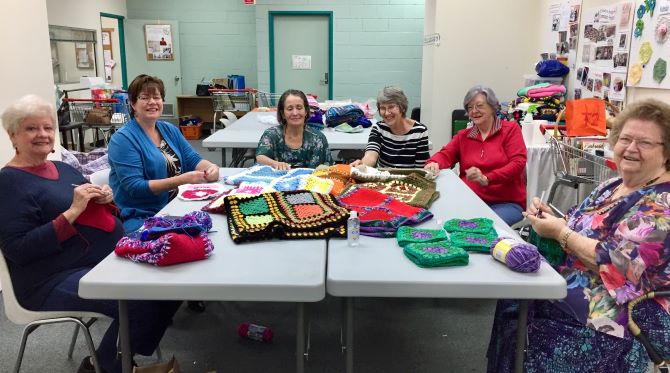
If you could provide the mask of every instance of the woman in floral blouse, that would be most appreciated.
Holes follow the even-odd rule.
[[[565,263],[556,269],[566,278],[568,294],[565,299],[557,301],[536,301],[530,305],[528,328],[528,347],[525,362],[525,372],[645,372],[650,361],[646,350],[627,328],[627,306],[630,301],[648,292],[670,288],[670,133],[670,106],[657,100],[644,100],[631,105],[618,116],[610,135],[616,165],[621,177],[602,182],[580,205],[569,212],[565,220],[555,217],[550,210],[536,198],[525,214],[539,235],[557,240],[568,254]],[[498,305],[489,352],[488,372],[507,372],[512,370],[515,326],[517,307],[512,301],[501,301]],[[670,299],[661,297],[637,304],[634,311],[634,319],[662,356],[670,356]]]
[[[280,125],[267,129],[259,141],[256,153],[256,161],[261,164],[270,166],[279,170],[287,170],[293,167],[315,168],[322,164],[333,164],[332,158],[326,137],[320,132],[305,125],[306,121],[309,117],[309,106],[306,96],[302,91],[290,89],[283,93],[279,100],[277,110],[277,118]]]

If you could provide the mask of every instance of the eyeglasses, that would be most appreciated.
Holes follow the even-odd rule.
[[[153,100],[157,102],[161,102],[162,101],[162,97],[160,96],[146,96],[142,95],[138,97],[138,100],[144,102],[148,102],[153,99]]]
[[[387,105],[381,105],[379,106],[379,110],[380,112],[385,111],[383,112],[390,111],[391,111],[399,107],[398,106],[397,104],[389,104]]]
[[[634,141],[638,148],[644,150],[649,150],[653,149],[656,145],[664,145],[664,142],[655,142],[650,140],[644,139],[640,139],[624,136],[620,136],[616,143],[626,147],[630,146]]]
[[[479,103],[474,105],[469,105],[466,107],[466,111],[469,112],[473,112],[471,111],[476,110],[479,112],[483,111],[486,107],[487,105],[483,103]]]

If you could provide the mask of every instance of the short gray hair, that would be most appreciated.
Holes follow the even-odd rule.
[[[396,86],[386,86],[378,93],[377,100],[377,108],[379,111],[380,105],[389,104],[397,104],[403,117],[405,117],[408,109],[408,100],[402,89]]]
[[[481,85],[475,85],[467,91],[463,101],[463,106],[467,113],[467,107],[469,102],[477,95],[482,94],[486,97],[487,103],[496,111],[500,108],[500,104],[494,92],[491,88]]]
[[[29,117],[48,117],[51,119],[54,126],[56,125],[55,112],[54,106],[39,96],[33,94],[24,96],[6,108],[1,117],[3,126],[9,135],[11,135],[17,132],[22,121]]]

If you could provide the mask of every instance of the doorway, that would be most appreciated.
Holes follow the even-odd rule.
[[[125,52],[124,27],[124,16],[107,13],[100,13],[101,35],[103,59],[103,70],[101,74],[105,79],[105,81],[120,89],[127,90],[127,74]]]
[[[332,99],[333,93],[333,11],[269,11],[270,79],[270,92],[281,93],[290,88],[302,90],[306,93],[313,93],[320,100]]]

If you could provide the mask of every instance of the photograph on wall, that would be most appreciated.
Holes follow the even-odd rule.
[[[596,97],[623,100],[625,96],[625,72],[627,71],[629,54],[628,50],[631,40],[631,33],[634,15],[633,1],[626,1],[620,3],[605,5],[587,9],[581,8],[582,19],[589,21],[584,27],[583,34],[584,38],[580,50],[582,55],[576,68],[582,71],[581,77],[575,75],[575,86],[581,86],[581,98]],[[615,87],[615,77],[623,80]]]
[[[75,51],[76,65],[78,69],[90,69],[93,67],[91,62],[92,60],[92,47],[90,43],[84,42],[75,42]]]
[[[669,1],[657,1],[657,6],[654,11],[639,11],[634,14],[634,31],[630,41],[630,60],[626,86],[665,89],[670,89],[670,79],[666,79],[667,61],[670,57],[670,21],[669,9],[661,12],[661,8],[670,8]],[[643,0],[636,0],[634,9],[646,9],[647,2]]]
[[[173,43],[171,29],[171,25],[167,24],[157,25],[159,24],[145,24],[145,42],[147,54],[147,60],[174,60]]]

